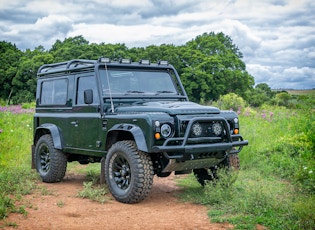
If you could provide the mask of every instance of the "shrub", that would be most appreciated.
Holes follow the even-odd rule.
[[[219,100],[216,102],[216,106],[217,106],[221,109],[231,109],[235,111],[237,111],[241,108],[244,108],[246,104],[243,98],[239,96],[234,93],[230,93],[223,96],[220,96]]]
[[[283,106],[288,106],[290,98],[291,98],[290,94],[286,92],[280,92],[282,93],[278,93],[276,96],[276,99],[278,103],[278,105]]]
[[[34,94],[26,90],[22,90],[17,93],[16,94],[16,95],[12,97],[12,100],[13,104],[18,104],[23,103],[27,102],[26,103],[34,101],[35,97]]]

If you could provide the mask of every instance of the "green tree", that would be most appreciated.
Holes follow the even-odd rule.
[[[257,84],[255,87],[255,89],[260,89],[265,92],[266,96],[270,98],[271,99],[275,96],[275,92],[272,91],[272,90],[267,83],[259,83],[261,84]]]
[[[78,36],[67,38],[62,42],[58,39],[52,46],[52,47],[49,51],[49,52],[54,58],[54,62],[60,62],[67,61],[73,59],[84,59],[90,57],[91,53],[86,49],[89,49],[89,42],[81,35],[79,36]]]
[[[27,49],[24,54],[21,58],[19,63],[18,70],[12,81],[12,85],[13,95],[12,100],[14,104],[26,102],[29,102],[35,99],[36,85],[36,77],[38,69],[41,65],[46,64],[53,63],[54,57],[46,51],[45,51],[43,47],[39,46],[34,49],[34,51]]]
[[[159,46],[153,45],[145,47],[134,47],[130,49],[124,44],[89,43],[82,35],[78,36],[67,38],[62,41],[58,40],[54,43],[48,52],[42,46],[38,46],[34,51],[28,49],[24,52],[19,51],[16,47],[9,43],[4,42],[0,43],[2,66],[0,68],[0,85],[3,90],[0,91],[0,97],[7,97],[13,92],[15,102],[19,102],[33,98],[36,90],[36,74],[39,67],[44,64],[67,61],[73,59],[97,59],[102,56],[107,57],[117,61],[122,58],[129,58],[134,61],[138,61],[141,59],[148,59],[154,62],[161,60],[168,60],[177,70],[181,78],[188,95],[192,101],[201,102],[216,100],[222,95],[230,93],[235,93],[241,96],[246,100],[254,96],[259,97],[261,90],[269,95],[268,87],[262,86],[257,87],[258,91],[253,94],[254,79],[246,70],[245,63],[241,60],[243,56],[238,47],[234,45],[231,38],[221,33],[210,32],[201,35],[181,46],[163,44]]]
[[[153,62],[157,62],[161,60],[166,60],[174,66],[178,71],[180,70],[181,62],[179,54],[179,48],[172,44],[163,44],[159,46],[152,45],[146,47],[144,51],[144,57],[142,54],[142,58],[151,60]]]
[[[186,45],[181,48],[180,56],[181,60],[185,65],[182,70],[181,77],[188,94],[193,101],[202,101],[217,100],[222,95],[233,92],[245,98],[247,90],[252,88],[254,84],[254,79],[246,70],[245,63],[241,60],[242,54],[236,46],[232,42],[231,38],[221,33],[216,34],[213,32],[209,33],[205,33],[186,43]]]
[[[4,41],[0,42],[0,63],[1,61],[0,70],[0,98],[5,99],[3,100],[8,100],[12,94],[12,80],[15,76],[18,70],[19,61],[23,54],[23,52],[19,50],[16,46],[8,42]]]
[[[131,58],[131,55],[129,54],[128,47],[127,48],[125,44],[119,44],[121,43],[115,44],[108,44],[102,43],[98,46],[100,46],[100,54],[97,56],[99,57],[101,56],[110,58],[117,61],[121,59],[122,58]]]
[[[268,85],[269,84],[263,83],[259,83],[261,84],[257,84],[254,89],[250,91],[250,95],[247,100],[251,106],[258,107],[265,103],[270,103],[275,96],[275,94]]]

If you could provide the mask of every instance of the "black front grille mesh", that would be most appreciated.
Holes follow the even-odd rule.
[[[231,132],[230,128],[230,124],[228,122],[227,124],[225,120],[207,120],[195,121],[191,126],[190,130],[187,131],[189,121],[187,120],[182,120],[181,122],[180,120],[179,131],[179,137],[184,137],[186,133],[186,132],[190,132],[188,134],[188,143],[192,144],[195,143],[213,143],[226,142],[228,139],[227,132]]]

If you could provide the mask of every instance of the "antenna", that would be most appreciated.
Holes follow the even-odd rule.
[[[105,63],[105,69],[107,82],[109,91],[110,100],[111,106],[111,110],[113,114],[114,112],[114,105],[112,97],[112,94],[110,86],[109,77],[107,67],[106,61]]]

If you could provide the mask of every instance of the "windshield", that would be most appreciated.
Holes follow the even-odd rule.
[[[171,76],[168,72],[160,71],[136,70],[132,69],[118,70],[108,69],[107,72],[103,69],[104,70],[100,70],[100,76],[102,87],[102,92],[103,96],[108,96],[110,92],[113,96],[117,95],[121,95],[138,94],[145,95],[174,94],[178,94],[173,82]],[[108,79],[106,78],[108,74]]]

